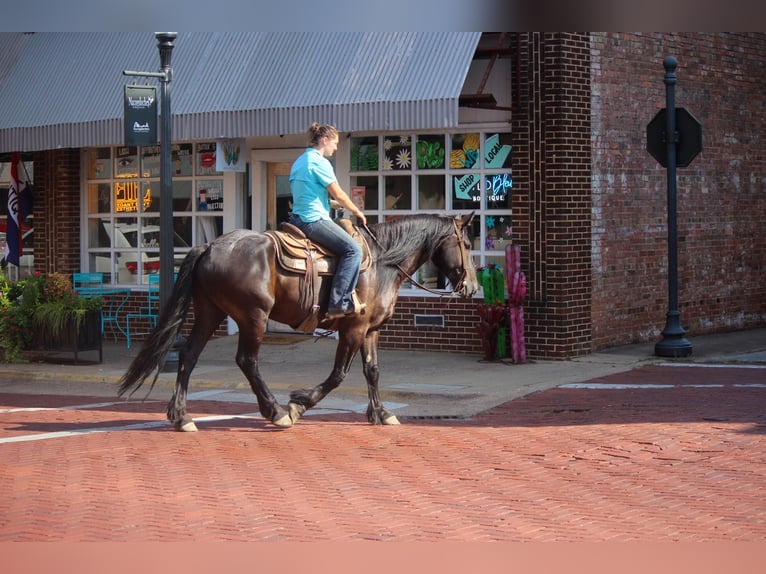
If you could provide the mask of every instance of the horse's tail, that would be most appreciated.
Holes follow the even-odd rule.
[[[120,380],[119,395],[123,395],[129,391],[131,395],[142,386],[146,379],[156,370],[148,395],[154,387],[161,368],[164,364],[167,354],[177,339],[182,327],[192,299],[192,277],[194,269],[198,261],[207,250],[207,245],[193,247],[187,255],[181,265],[170,297],[161,312],[156,325],[145,342],[142,348]]]

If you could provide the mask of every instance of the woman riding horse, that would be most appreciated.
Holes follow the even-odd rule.
[[[190,305],[194,303],[194,325],[179,355],[179,366],[174,392],[167,409],[168,418],[178,430],[193,431],[197,428],[187,413],[186,397],[190,375],[206,343],[227,315],[237,323],[240,330],[236,360],[257,398],[261,414],[278,427],[289,427],[343,381],[357,353],[361,348],[362,366],[368,389],[367,419],[374,424],[398,424],[396,417],[383,406],[379,394],[378,341],[380,328],[393,315],[401,284],[429,260],[448,278],[454,291],[467,298],[477,292],[478,284],[470,253],[471,245],[467,233],[473,214],[461,217],[420,214],[406,216],[360,229],[371,249],[371,266],[360,275],[357,292],[367,306],[365,313],[343,316],[322,326],[339,332],[334,368],[325,381],[312,388],[292,392],[287,410],[279,405],[260,373],[258,355],[269,318],[297,328],[311,310],[299,290],[303,276],[282,270],[277,261],[274,242],[265,233],[240,229],[224,234],[209,244],[192,248],[181,265],[171,296],[161,311],[157,324],[122,378],[119,393],[135,392],[154,371],[153,387],[166,356],[180,333]],[[329,297],[325,287],[320,305],[326,309]]]

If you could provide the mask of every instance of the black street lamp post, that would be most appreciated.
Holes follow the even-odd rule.
[[[170,32],[156,33],[159,48],[161,74],[160,81],[161,85],[160,100],[161,112],[160,135],[160,232],[160,309],[164,309],[172,291],[174,282],[173,200],[172,187],[172,159],[171,155],[172,127],[170,85],[172,78],[171,56],[177,34]]]

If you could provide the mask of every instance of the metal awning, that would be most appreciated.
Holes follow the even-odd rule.
[[[172,59],[171,107],[173,118],[173,137],[175,141],[304,133],[310,122],[331,123],[344,132],[407,130],[449,128],[457,125],[459,96],[481,35],[473,32],[347,33],[182,33],[176,39]],[[123,85],[134,82],[157,84],[156,80],[123,76],[122,70],[159,71],[159,57],[154,33],[0,33],[0,152],[117,145],[123,142]]]

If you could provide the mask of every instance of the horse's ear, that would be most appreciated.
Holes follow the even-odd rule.
[[[475,211],[471,211],[473,212],[458,218],[462,220],[462,226],[465,227],[469,226],[475,215]]]

